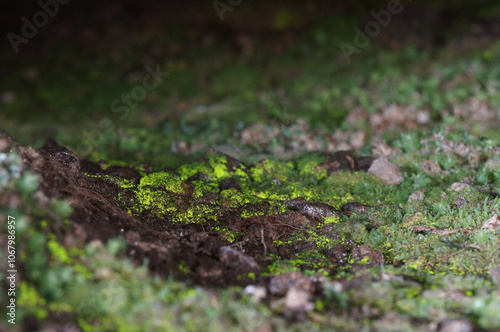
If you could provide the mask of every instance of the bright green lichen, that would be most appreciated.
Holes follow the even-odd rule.
[[[56,241],[55,240],[52,240],[48,241],[47,246],[53,258],[59,262],[65,264],[69,264],[73,262],[65,248]]]
[[[48,316],[48,312],[45,306],[46,302],[44,298],[39,293],[36,288],[24,281],[21,281],[19,287],[19,296],[17,304],[25,309],[26,313],[33,314],[37,319],[41,320]]]
[[[168,222],[192,223],[210,221],[215,229],[225,234],[224,238],[231,242],[236,241],[240,235],[223,225],[218,225],[220,216],[226,213],[243,218],[278,215],[288,211],[281,201],[302,196],[308,201],[324,202],[338,208],[348,202],[355,201],[375,206],[368,214],[353,214],[350,218],[336,216],[327,218],[310,229],[294,230],[288,239],[275,240],[273,245],[293,248],[298,241],[313,242],[316,249],[300,253],[286,262],[295,268],[317,270],[328,269],[332,266],[328,259],[318,252],[344,242],[348,239],[358,245],[366,244],[383,254],[387,263],[399,261],[410,267],[424,270],[432,274],[453,273],[486,273],[500,261],[494,254],[494,248],[499,239],[490,232],[481,231],[471,235],[453,235],[446,238],[434,233],[421,234],[413,231],[413,227],[424,226],[446,229],[462,228],[476,229],[498,209],[498,200],[487,200],[487,194],[466,188],[460,192],[447,190],[450,184],[433,187],[426,191],[424,202],[416,201],[406,204],[408,197],[416,188],[410,174],[400,186],[388,186],[366,172],[337,171],[330,175],[316,166],[324,160],[313,154],[293,161],[282,161],[267,159],[249,167],[228,160],[224,155],[213,153],[207,156],[206,162],[196,162],[179,167],[176,172],[158,172],[143,176],[138,185],[108,176],[103,178],[118,184],[124,190],[132,193],[133,201],[126,201],[123,194],[116,198],[132,214],[145,214],[161,218]],[[460,243],[470,243],[484,246],[465,250],[440,261],[441,258],[463,248],[451,248],[445,241],[451,240]],[[318,231],[329,223],[333,233],[338,235],[335,239]],[[229,179],[241,189],[220,187]],[[409,159],[407,168],[411,173],[418,169],[419,165],[413,166],[413,161]],[[457,199],[465,199],[466,203],[456,208],[451,207]],[[188,181],[194,175],[196,180]],[[369,262],[360,261],[357,265]],[[436,181],[431,175],[430,181]]]
[[[194,163],[182,165],[178,169],[178,171],[180,175],[181,180],[185,181],[186,180],[194,175],[198,173],[204,172],[204,173],[208,174],[208,168],[206,164],[201,162],[192,162]]]
[[[208,158],[208,163],[212,169],[213,171],[213,176],[217,179],[221,179],[227,177],[228,170],[226,165],[227,161],[225,157],[220,155],[214,154],[210,154]]]
[[[148,187],[157,188],[169,191],[175,194],[183,194],[184,192],[182,185],[182,181],[179,176],[171,173],[165,172],[157,172],[145,176],[141,178],[139,186],[138,185],[139,190]]]

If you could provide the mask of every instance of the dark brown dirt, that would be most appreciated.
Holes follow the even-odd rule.
[[[194,283],[209,286],[245,285],[249,283],[268,284],[269,278],[260,278],[261,269],[271,262],[269,254],[279,255],[283,259],[292,258],[295,253],[316,248],[316,243],[305,241],[278,246],[274,244],[276,240],[287,240],[293,231],[309,229],[327,233],[337,239],[341,234],[333,234],[326,226],[317,230],[317,225],[326,217],[341,213],[350,214],[350,209],[346,208],[341,212],[326,204],[307,201],[301,198],[283,202],[291,211],[270,216],[241,218],[241,213],[232,209],[222,210],[218,221],[228,225],[229,230],[242,234],[232,243],[225,239],[223,233],[215,230],[216,222],[210,221],[194,224],[169,223],[169,217],[162,219],[145,214],[134,217],[116,204],[115,198],[119,193],[123,197],[131,194],[122,189],[110,178],[91,177],[85,174],[113,175],[136,182],[140,180],[141,174],[132,168],[117,166],[108,167],[104,172],[98,163],[83,161],[72,152],[50,140],[38,150],[28,146],[22,146],[14,142],[8,134],[0,132],[0,143],[3,152],[13,148],[18,151],[25,165],[40,175],[40,189],[46,197],[68,200],[74,211],[70,218],[74,226],[71,231],[61,232],[59,241],[66,244],[68,235],[75,241],[88,242],[97,239],[105,241],[112,237],[121,237],[129,243],[125,254],[141,264],[146,258],[152,271],[165,277],[171,274],[178,280],[189,280]],[[349,255],[354,253],[360,260],[368,255],[371,263],[383,263],[383,256],[369,248],[359,248],[347,241],[344,245],[339,245],[322,251],[332,264],[339,266],[345,265]],[[338,155],[331,154],[325,163],[330,172],[339,169],[356,169],[356,159],[350,154],[342,153]],[[193,202],[189,181],[183,184],[186,193],[176,198],[180,205]],[[219,187],[240,189],[235,181],[226,180]],[[228,156],[228,168],[239,168],[242,163]],[[208,193],[199,202],[216,200],[218,194]],[[270,204],[250,207],[265,212],[269,211]],[[249,276],[258,278],[250,280]]]

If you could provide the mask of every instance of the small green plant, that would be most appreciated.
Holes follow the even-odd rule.
[[[441,202],[437,202],[439,203],[434,203],[432,206],[433,210],[435,213],[435,217],[439,217],[445,215],[450,215],[452,212],[449,204]]]
[[[491,201],[487,200],[490,198],[486,197],[483,202],[482,207],[481,205],[477,207],[473,208],[473,211],[476,216],[476,217],[484,219],[490,218],[493,214],[493,213],[498,212],[498,201],[499,201],[498,197],[494,199]]]
[[[371,246],[375,248],[380,249],[383,245],[386,240],[386,238],[385,236],[380,230],[376,229],[369,232],[367,241],[370,245]]]
[[[439,154],[434,158],[444,170],[448,171],[455,167],[458,163],[457,159],[454,155],[441,153],[442,154]]]
[[[472,240],[474,243],[481,244],[487,244],[491,243],[492,240],[494,235],[488,230],[479,230],[472,236]]]
[[[412,185],[415,190],[420,190],[418,189],[426,188],[432,181],[428,176],[422,173],[414,173],[411,178],[412,178],[413,185]]]
[[[488,184],[489,176],[490,172],[489,168],[485,165],[482,165],[478,170],[476,176],[476,182],[479,184],[484,185]]]
[[[421,145],[419,141],[419,139],[416,134],[412,133],[405,133],[398,139],[394,142],[394,146],[401,148],[404,152],[411,153],[417,151],[421,149]]]

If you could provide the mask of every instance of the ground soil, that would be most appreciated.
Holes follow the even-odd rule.
[[[267,284],[269,280],[259,276],[262,269],[272,261],[268,254],[277,254],[283,259],[290,258],[294,253],[314,248],[315,243],[306,241],[278,246],[272,243],[276,240],[286,240],[295,229],[317,229],[316,225],[325,217],[341,214],[349,215],[354,208],[364,207],[359,203],[348,203],[340,211],[326,204],[307,201],[301,198],[285,201],[284,205],[291,211],[274,215],[241,218],[237,210],[222,210],[218,219],[240,234],[235,241],[229,242],[223,233],[215,230],[216,222],[212,220],[197,224],[174,223],[168,216],[162,220],[148,214],[134,216],[124,211],[115,201],[117,194],[130,195],[114,182],[104,178],[87,176],[109,174],[138,181],[141,175],[132,168],[117,166],[108,167],[105,172],[98,164],[80,158],[71,151],[51,140],[39,149],[19,145],[12,140],[8,134],[3,133],[2,144],[12,147],[16,147],[25,165],[40,176],[40,190],[49,198],[68,200],[74,210],[70,218],[72,225],[58,233],[61,243],[68,243],[68,237],[81,243],[96,240],[106,241],[113,237],[121,237],[129,243],[125,254],[141,265],[147,258],[150,270],[164,277],[172,275],[179,280],[188,280],[193,283],[208,286],[246,285],[251,281],[255,284]],[[331,262],[337,263],[339,267],[345,263],[348,256],[363,251],[364,256],[373,256],[373,263],[382,262],[384,256],[368,248],[358,247],[349,242],[344,245],[338,245],[324,253]],[[351,153],[343,152],[327,156],[325,163],[318,165],[327,169],[329,173],[339,169],[357,169],[359,163]],[[193,199],[187,189],[186,194],[178,197],[178,204],[185,204]],[[266,211],[270,208],[264,203],[260,206],[244,207]],[[238,167],[238,161],[229,157],[228,166]],[[226,180],[221,186],[238,187]],[[317,232],[330,232],[327,225]],[[201,201],[215,199],[207,194]],[[362,168],[366,169],[367,158],[363,158]],[[248,274],[253,275],[252,280],[248,279]],[[334,238],[340,234],[329,234]]]

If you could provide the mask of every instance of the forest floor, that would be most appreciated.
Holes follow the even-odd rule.
[[[98,31],[82,31],[84,51],[70,44],[40,55],[44,66],[20,60],[0,83],[0,189],[1,247],[0,276],[7,281],[7,245],[15,232],[17,278],[16,293],[18,332],[56,328],[77,331],[271,331],[276,330],[477,331],[500,330],[500,201],[500,55],[500,27],[489,15],[460,23],[443,20],[441,10],[416,8],[418,14],[401,11],[368,45],[347,56],[339,45],[356,44],[354,27],[362,26],[356,17],[326,18],[296,28],[294,13],[277,7],[271,23],[248,31],[238,26],[165,29],[162,39],[153,38],[153,18],[121,40],[111,31],[96,42]],[[118,15],[121,9],[113,6],[105,13]],[[0,328],[12,328],[7,315]],[[2,294],[7,294],[9,283],[0,283]],[[419,31],[423,18],[431,28]],[[0,305],[7,306],[8,299],[2,295]]]

